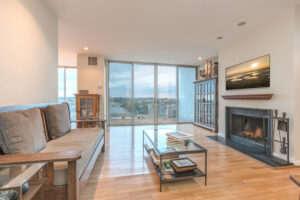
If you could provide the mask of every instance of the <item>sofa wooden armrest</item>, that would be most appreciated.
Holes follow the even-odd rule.
[[[85,140],[86,143],[91,144],[91,148],[81,149],[85,152],[87,151],[86,155],[79,151],[69,151],[53,153],[47,153],[52,151],[51,150],[46,153],[28,154],[0,155],[0,165],[9,165],[27,163],[47,162],[47,169],[43,170],[43,173],[47,173],[48,177],[48,180],[45,185],[44,190],[44,194],[43,196],[45,200],[75,200],[79,199],[79,190],[83,189],[86,183],[98,157],[101,152],[104,152],[105,148],[105,124],[106,120],[102,120],[98,118],[96,119],[89,119],[103,128],[97,135],[102,138],[97,138],[97,143],[94,140],[90,142]],[[32,108],[39,108],[41,113],[41,118],[45,136],[47,143],[46,147],[56,142],[50,137],[49,129],[51,128],[47,115],[48,106],[59,106],[61,110],[60,104],[35,104],[33,105],[24,105],[18,106],[0,107],[0,113],[4,112],[25,111]],[[85,120],[78,120],[76,121],[72,121],[72,123],[90,123]],[[99,130],[86,130],[88,134],[92,136],[91,131],[97,131]],[[77,134],[83,136],[85,130],[79,130],[78,132],[83,131],[83,134]],[[80,148],[73,147],[75,148],[69,148],[75,150]],[[67,146],[69,141],[65,141]],[[97,144],[96,147],[92,146]],[[58,150],[63,150],[63,148]],[[70,115],[69,111],[68,115]]]
[[[65,151],[63,152],[55,152],[43,153],[25,154],[0,155],[0,165],[7,165],[20,164],[31,163],[44,162],[48,162],[48,166],[47,170],[48,176],[48,180],[45,184],[49,186],[53,185],[54,175],[54,167],[53,162],[59,162],[68,161],[68,167],[67,171],[68,175],[67,200],[79,200],[79,184],[78,169],[77,160],[79,160],[84,153],[81,151]]]
[[[83,152],[79,151],[67,151],[63,152],[52,152],[44,153],[24,154],[19,154],[1,155],[0,158],[0,165],[7,165],[20,164],[29,163],[46,162],[50,162],[73,161],[80,159],[83,154]]]

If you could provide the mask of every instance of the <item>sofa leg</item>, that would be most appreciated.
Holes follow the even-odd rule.
[[[77,162],[75,161],[69,161],[68,164],[68,187],[67,185],[68,191],[68,200],[79,200],[79,186],[78,169]]]
[[[105,130],[104,128],[104,136],[103,137],[104,141],[103,146],[101,150],[101,152],[105,152],[106,136]],[[103,127],[105,128],[105,126]]]
[[[46,181],[46,185],[48,186],[52,186],[54,181],[54,163],[52,162],[48,162],[48,165],[45,171],[44,170],[44,174],[45,172],[44,177],[47,177],[48,175],[48,180]],[[47,169],[47,173],[46,171]]]

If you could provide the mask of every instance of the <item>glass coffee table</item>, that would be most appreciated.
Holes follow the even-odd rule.
[[[160,191],[162,191],[162,184],[168,182],[172,182],[182,180],[191,179],[197,177],[205,177],[205,185],[207,185],[207,149],[199,145],[189,138],[184,145],[176,145],[168,143],[168,137],[165,133],[177,131],[170,129],[151,129],[147,130],[143,130],[143,157],[145,149],[148,154],[150,159],[154,165],[158,175],[160,179]],[[204,167],[204,171],[200,170],[199,167],[188,173],[184,174],[184,175],[180,173],[171,175],[168,179],[164,177],[163,173],[164,165],[163,160],[166,158],[170,158],[170,156],[178,156],[182,158],[188,154],[204,154],[205,158]],[[153,158],[152,151],[158,156],[158,160],[156,162]]]

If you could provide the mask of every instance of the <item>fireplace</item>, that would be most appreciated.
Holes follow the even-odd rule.
[[[272,120],[271,118],[272,114],[272,110],[266,109],[241,108],[236,107],[226,107],[226,138],[229,139],[233,142],[238,143],[242,145],[251,146],[251,148],[258,148],[256,149],[262,148],[262,152],[265,154],[271,154],[272,145],[270,145],[270,141],[272,141]]]
[[[231,131],[229,132],[231,135],[241,137],[248,140],[262,144],[264,143],[263,128],[263,122],[264,118],[255,117],[242,115],[236,114],[232,114],[231,119]],[[266,139],[268,136],[268,130],[266,126],[265,129]]]

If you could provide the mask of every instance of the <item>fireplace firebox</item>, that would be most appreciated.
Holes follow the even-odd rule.
[[[252,148],[261,148],[265,149],[262,152],[266,155],[270,155],[272,151],[272,145],[270,145],[272,140],[272,110],[266,109],[241,108],[236,107],[226,107],[226,138],[231,140],[242,145],[248,145],[253,143]]]

